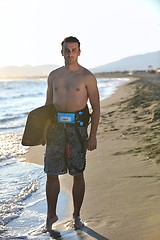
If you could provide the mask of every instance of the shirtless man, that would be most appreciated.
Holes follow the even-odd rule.
[[[79,65],[78,58],[80,55],[80,43],[78,39],[74,37],[66,37],[62,43],[62,48],[61,53],[64,58],[65,66],[58,68],[50,73],[48,79],[48,87],[47,92],[46,105],[53,103],[57,110],[57,111],[67,113],[73,112],[74,113],[85,108],[88,100],[89,99],[92,108],[90,134],[86,133],[87,127],[78,127],[84,141],[86,149],[91,151],[97,148],[97,144],[96,135],[99,121],[100,109],[99,94],[96,79],[90,71]],[[78,148],[80,144],[74,143],[76,139],[71,140],[77,135],[71,131],[75,128],[70,124],[57,123],[57,125],[51,126],[48,131],[45,159],[45,171],[47,175],[46,191],[48,210],[46,224],[47,231],[51,230],[52,226],[58,219],[56,212],[57,201],[60,190],[60,184],[58,175],[66,173],[67,169],[62,169],[63,162],[65,162],[64,157],[64,153],[61,155],[64,146],[63,143],[63,137],[60,132],[68,131],[67,134],[70,135],[71,139],[69,139],[71,146],[70,154],[73,154],[72,159],[78,162],[81,161],[81,157],[79,161],[79,155]],[[74,209],[73,214],[74,228],[78,229],[84,226],[84,225],[80,218],[80,211],[84,197],[85,187],[85,182],[83,173],[84,169],[79,172],[74,171],[69,173],[73,176],[73,187],[72,189]],[[54,167],[54,161],[57,164]],[[58,164],[62,165],[57,168]],[[84,154],[82,158],[86,158]],[[58,156],[56,161],[56,155]]]

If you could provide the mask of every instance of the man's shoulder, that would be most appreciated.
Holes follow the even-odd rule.
[[[64,67],[60,67],[56,69],[55,69],[49,73],[48,78],[48,79],[51,83],[53,80],[54,79],[55,79],[60,75],[61,75],[64,70]]]
[[[89,69],[82,67],[83,71],[83,74],[87,77],[96,77],[94,75]]]
[[[83,67],[83,78],[85,82],[86,86],[91,86],[97,82],[95,75],[88,69],[87,69]]]
[[[53,70],[49,73],[49,76],[53,76],[62,71],[63,71],[64,67],[60,67],[58,68],[57,68]]]

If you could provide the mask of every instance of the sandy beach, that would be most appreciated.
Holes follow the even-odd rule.
[[[101,115],[98,133],[98,146],[97,150],[87,153],[87,166],[85,171],[86,185],[86,192],[81,214],[87,226],[82,231],[88,239],[129,240],[160,240],[160,143],[160,104],[160,75],[152,74],[133,75],[133,77],[130,82],[122,86],[110,97],[101,102]],[[28,153],[24,155],[26,161],[38,164],[43,165],[43,158],[45,147],[39,146],[30,148]],[[72,178],[68,175],[63,175],[61,179],[62,188],[69,193],[71,209],[72,211],[72,201],[71,194]]]

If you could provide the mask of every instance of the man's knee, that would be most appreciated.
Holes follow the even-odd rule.
[[[73,176],[74,182],[84,182],[84,177],[83,172],[77,175]]]

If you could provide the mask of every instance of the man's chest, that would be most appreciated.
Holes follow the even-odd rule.
[[[79,77],[67,76],[68,77],[64,77],[58,78],[53,80],[53,90],[56,91],[79,91],[85,87],[85,83],[83,78]]]

